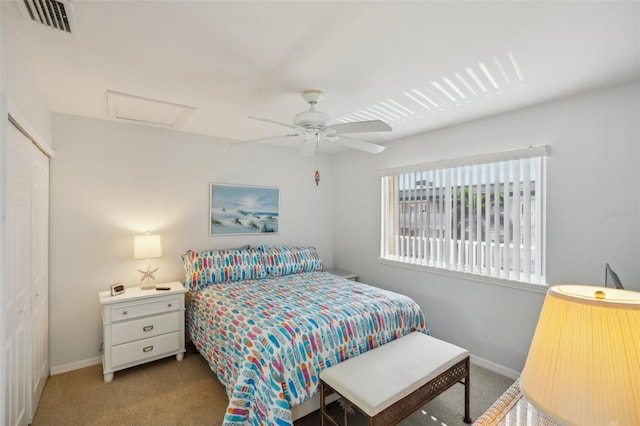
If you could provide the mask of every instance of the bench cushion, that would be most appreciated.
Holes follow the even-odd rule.
[[[356,405],[371,417],[405,397],[467,357],[469,354],[467,350],[419,332],[414,332],[410,334],[326,369],[321,372],[320,377],[324,382],[345,398]]]

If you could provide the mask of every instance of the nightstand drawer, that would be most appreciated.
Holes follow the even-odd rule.
[[[180,331],[168,334],[162,335],[142,340],[115,346],[111,350],[112,367],[116,368],[123,365],[134,363],[147,359],[156,358],[168,353],[175,353],[181,349],[180,340]]]
[[[182,305],[183,296],[167,298],[151,302],[126,304],[114,306],[112,309],[112,321],[118,321],[172,311],[180,309]]]
[[[115,323],[111,328],[111,339],[112,345],[118,345],[136,340],[144,339],[180,330],[180,315],[183,313],[180,311],[130,321]]]

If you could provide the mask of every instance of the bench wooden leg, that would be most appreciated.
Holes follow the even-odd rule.
[[[327,385],[320,379],[320,406],[321,426],[325,426],[327,421],[331,424],[335,426],[341,426],[339,422],[334,418],[332,414],[326,411],[327,397],[335,393],[337,393],[334,389]],[[346,426],[346,411],[344,420],[345,422],[344,426]]]
[[[472,420],[470,416],[470,360],[471,359],[467,358],[466,363],[466,376],[464,380],[465,392],[465,415],[463,421],[468,424],[472,424]]]
[[[325,421],[324,417],[325,405],[324,386],[321,380],[320,385],[320,390],[319,388],[320,394],[320,408],[321,426],[325,426]]]

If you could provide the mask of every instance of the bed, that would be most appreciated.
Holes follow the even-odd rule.
[[[291,425],[293,421],[292,409],[317,394],[320,370],[415,331],[428,332],[424,316],[418,305],[406,296],[342,278],[323,271],[322,263],[313,247],[261,246],[242,250],[214,250],[196,253],[192,251],[184,252],[183,258],[186,274],[185,285],[188,289],[186,320],[187,335],[226,388],[229,401],[223,424],[229,426],[253,424]]]

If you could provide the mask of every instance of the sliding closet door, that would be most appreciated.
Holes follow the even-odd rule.
[[[30,424],[32,420],[49,372],[48,353],[49,342],[48,311],[49,295],[48,284],[49,184],[49,159],[31,141],[10,122],[7,126],[6,173],[6,207],[5,260],[6,282],[2,289],[6,321],[3,325],[5,340],[5,365],[6,383],[4,424],[9,426]]]
[[[46,381],[49,375],[49,321],[49,295],[49,261],[49,159],[32,144],[31,145],[31,265],[30,289],[31,303],[32,343],[32,359],[31,396],[29,420],[32,421]]]
[[[5,372],[7,383],[5,398],[5,422],[6,426],[27,425],[30,413],[30,368],[31,363],[30,314],[30,294],[29,289],[31,233],[31,209],[30,156],[30,141],[12,125],[7,124],[6,174],[6,197],[5,272],[6,281],[3,287],[3,300],[5,304]]]

